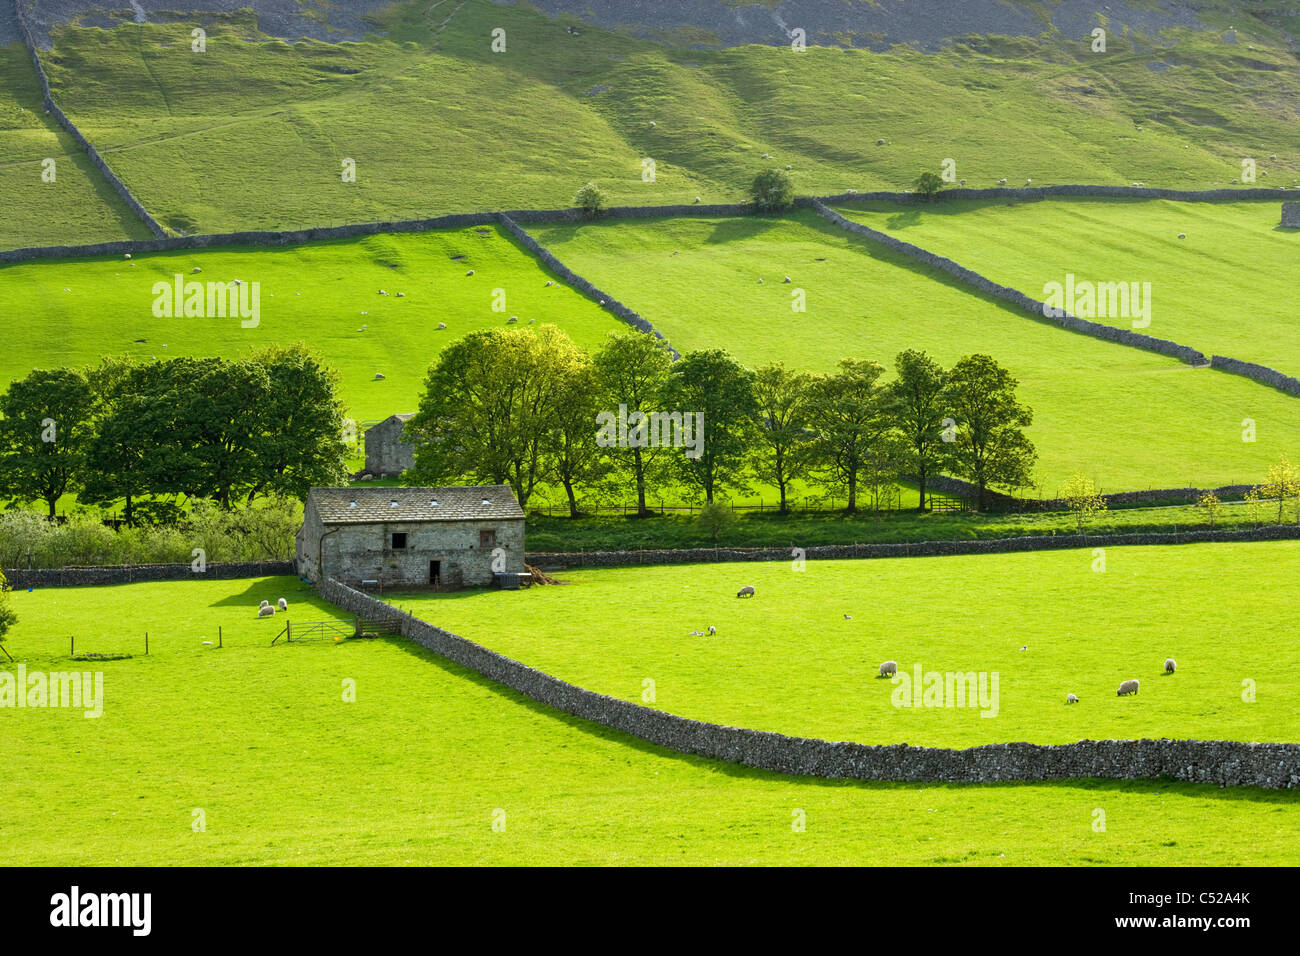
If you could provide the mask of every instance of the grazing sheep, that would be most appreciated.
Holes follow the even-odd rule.
[[[843,617],[846,620],[853,620],[852,616],[848,614],[844,614]]]
[[[374,378],[376,380],[383,380],[387,377],[382,373],[376,372]]]
[[[1176,661],[1172,658],[1167,658],[1164,663],[1164,671],[1167,673],[1174,673],[1176,669]]]
[[[696,205],[697,204],[701,203],[702,201],[701,197],[697,195],[694,199],[693,201]]]
[[[467,278],[468,276],[472,276],[474,275],[474,271],[475,270],[471,269],[466,272]]]
[[[1130,679],[1122,682],[1117,691],[1117,696],[1136,695],[1139,689],[1139,680],[1135,679]]]
[[[783,278],[783,283],[788,284],[792,282],[792,279],[788,275]]]
[[[287,600],[283,598],[278,599],[277,604],[278,609],[283,612],[287,610]]]
[[[998,181],[998,184],[1004,186],[1008,183],[1006,178],[1003,178]]]
[[[877,146],[881,146],[885,145],[885,140],[882,138],[878,139],[877,138],[876,144]]]
[[[439,322],[437,326],[438,329],[445,329],[447,324],[443,322]]]
[[[1186,234],[1185,233],[1180,233],[1177,238],[1181,240],[1186,238]]]
[[[897,665],[896,661],[891,660],[883,662],[880,666],[879,671],[879,677],[891,677],[897,674]]]
[[[716,626],[710,625],[707,629],[708,634],[711,636],[715,636],[717,632]]]
[[[507,319],[508,324],[512,324],[517,323],[518,319],[517,316],[512,316]]]
[[[129,260],[132,258],[130,253],[125,253],[124,256],[124,260]]]
[[[784,168],[788,171],[792,169],[792,165],[788,164]]]
[[[1078,703],[1079,699],[1074,693],[1068,693],[1066,700],[1067,704],[1073,704]]]
[[[271,616],[275,615],[275,608],[268,605],[259,608],[258,615],[259,618]]]
[[[737,598],[749,596],[750,597],[754,596],[755,592],[754,586],[750,585],[742,587],[737,594]]]
[[[196,266],[192,270],[192,274],[198,274],[202,272],[201,268]]]

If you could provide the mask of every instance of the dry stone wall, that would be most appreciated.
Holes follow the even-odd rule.
[[[1127,546],[1283,540],[1300,540],[1300,525],[1281,525],[1242,530],[1207,529],[1194,531],[1111,534],[1049,534],[989,539],[815,546],[801,549],[806,560],[860,559],[967,555]],[[562,552],[530,552],[525,557],[527,564],[551,570],[568,568],[730,562],[791,561],[795,556],[791,547],[773,548],[713,548]]]
[[[207,564],[204,572],[195,572],[190,564],[89,567],[73,567],[53,569],[5,569],[3,573],[10,587],[16,589],[52,587],[75,587],[111,585],[138,582],[189,579],[233,579],[279,575],[296,575],[294,561],[263,561],[259,562],[218,563]]]
[[[984,783],[1084,778],[1137,779],[1165,777],[1188,782],[1281,789],[1300,787],[1300,744],[1157,739],[1085,741],[1062,745],[1010,743],[955,749],[834,742],[726,726],[689,719],[579,688],[405,613],[400,619],[402,636],[443,657],[545,705],[678,752],[791,775],[883,781]],[[369,620],[392,618],[395,609],[384,602],[328,579],[320,584],[322,597],[346,611]],[[503,591],[502,600],[514,599]]]
[[[101,173],[125,203],[146,225],[155,236],[161,237],[166,235],[165,230],[148,212],[113,171],[95,148],[53,100],[49,83],[41,61],[36,44],[28,24],[24,8],[25,0],[17,0],[16,5],[19,30],[32,58],[37,76],[42,90],[44,107],[64,128],[87,154],[91,162]]]

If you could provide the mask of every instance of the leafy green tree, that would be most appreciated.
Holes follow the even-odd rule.
[[[593,358],[598,381],[612,413],[625,413],[630,417],[637,413],[649,414],[662,408],[673,363],[671,354],[665,342],[650,335],[635,331],[610,334],[605,343]],[[646,502],[650,484],[661,476],[663,463],[668,459],[665,449],[633,445],[627,449],[619,449],[611,456],[615,466],[630,477],[636,488],[638,516],[650,515]]]
[[[794,196],[793,180],[787,171],[776,168],[772,168],[758,173],[751,186],[750,193],[752,201],[761,211],[776,212],[787,209],[793,204]]]
[[[720,535],[734,524],[736,517],[733,508],[728,504],[720,502],[708,502],[701,508],[696,520],[698,527],[705,533],[709,534],[714,546],[717,547]]]
[[[705,502],[713,502],[718,491],[727,486],[744,491],[744,472],[754,445],[754,421],[757,411],[754,389],[754,373],[739,364],[725,350],[713,349],[687,353],[672,367],[668,391],[669,403],[675,412],[680,411],[684,421],[693,415],[696,426],[694,447],[675,449],[671,459],[679,476],[687,486],[703,494]]]
[[[1207,491],[1200,496],[1197,501],[1197,507],[1205,513],[1209,526],[1212,530],[1215,527],[1217,518],[1221,512],[1222,508],[1220,499],[1213,492]]]
[[[436,484],[464,478],[510,485],[523,508],[536,488],[547,476],[547,459],[553,459],[557,409],[567,373],[582,359],[579,349],[553,324],[536,329],[493,329],[471,333],[444,350],[426,377],[426,388],[415,416],[406,423],[405,434],[415,439],[417,450],[411,478]]]
[[[1033,410],[1017,401],[1016,394],[1017,380],[988,355],[976,354],[961,359],[948,373],[948,399],[956,425],[955,441],[949,443],[952,466],[958,476],[973,482],[978,487],[978,504],[982,511],[988,507],[987,489],[992,485],[1014,488],[1029,486],[1037,452],[1022,430],[1032,423]]]
[[[788,370],[782,363],[773,363],[756,370],[754,380],[754,393],[758,411],[758,425],[752,461],[756,476],[777,486],[780,498],[779,511],[784,514],[788,512],[787,495],[790,484],[808,473],[811,462],[812,433],[809,429],[809,405],[812,395],[813,376],[808,373]]]
[[[1059,496],[1066,504],[1068,509],[1075,519],[1078,533],[1082,534],[1086,525],[1107,509],[1107,501],[1090,477],[1077,472],[1069,478],[1061,488]]]
[[[614,463],[596,441],[595,422],[604,405],[603,394],[593,361],[586,353],[577,353],[571,366],[564,371],[555,407],[555,434],[550,446],[551,463],[548,470],[565,489],[571,518],[580,517],[575,489],[596,487],[606,482],[614,469]]]
[[[1283,523],[1285,505],[1287,501],[1300,495],[1300,471],[1284,456],[1278,463],[1270,467],[1264,482],[1256,488],[1260,498],[1264,500],[1275,501],[1277,505],[1277,524]]]
[[[247,412],[257,417],[262,430],[247,498],[249,502],[260,493],[269,492],[305,500],[310,487],[335,485],[345,480],[348,448],[343,439],[343,406],[338,394],[338,374],[302,342],[289,346],[271,346],[253,355],[251,362],[265,370],[270,390],[265,400]]]
[[[890,425],[886,395],[877,382],[885,370],[880,364],[869,360],[842,359],[835,374],[820,378],[814,383],[810,409],[811,426],[816,436],[813,451],[817,469],[827,483],[844,492],[847,498],[846,513],[856,513],[858,506],[858,491],[870,456],[884,440]]]
[[[581,210],[586,218],[594,218],[607,207],[607,196],[595,183],[589,182],[578,190],[575,196],[574,205]]]
[[[914,183],[914,190],[929,201],[935,198],[943,185],[943,180],[939,175],[931,171],[926,171],[921,174]]]
[[[68,369],[35,370],[24,378],[14,382],[0,399],[0,492],[21,501],[43,501],[47,506],[49,519],[54,520],[58,500],[85,475],[86,448],[91,438],[94,401],[89,383],[81,373]]]
[[[927,480],[945,458],[946,445],[943,441],[943,422],[946,412],[945,394],[947,377],[943,368],[924,351],[906,350],[899,353],[895,360],[896,380],[889,385],[887,398],[891,417],[905,447],[902,451],[902,467],[916,478],[919,488],[918,512],[926,509]]]

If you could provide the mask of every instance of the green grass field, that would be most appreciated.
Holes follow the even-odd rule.
[[[1189,865],[1286,864],[1300,835],[1297,794],[1150,781],[981,786],[872,784],[785,777],[678,755],[541,707],[399,639],[268,645],[283,619],[254,620],[253,609],[260,600],[287,596],[294,621],[336,616],[292,578],[197,583],[176,582],[15,593],[20,622],[6,645],[31,670],[67,670],[66,635],[76,633],[80,652],[134,651],[135,658],[75,664],[103,671],[104,712],[97,720],[68,709],[0,709],[7,754],[0,789],[5,811],[3,865],[520,864],[740,864]],[[219,624],[225,628],[225,648],[206,647]],[[1096,808],[1106,812],[1106,833],[1091,830]],[[342,702],[343,681],[355,681],[355,703]],[[494,595],[511,605],[541,592]],[[151,630],[151,656],[139,656],[145,629]],[[806,814],[806,832],[792,830],[796,810]],[[492,830],[497,810],[505,811],[505,831]],[[202,810],[206,832],[194,831],[195,811]]]
[[[1300,324],[1295,289],[1300,253],[1300,230],[1280,227],[1280,203],[1211,204],[1159,201],[1067,200],[1027,203],[944,202],[929,206],[870,205],[839,210],[842,214],[947,257],[992,279],[1043,300],[1045,282],[1065,283],[1068,272],[1081,282],[1151,282],[1151,325],[1139,331],[1196,348],[1208,356],[1218,354],[1267,365],[1293,375],[1300,375]],[[1095,321],[1130,328],[1131,319],[1097,316]]]
[[[150,233],[141,221],[129,211],[75,141],[44,111],[38,79],[26,48],[16,43],[0,49],[0,198],[0,249],[150,237]],[[46,159],[54,160],[52,183],[43,180]]]
[[[0,268],[0,302],[21,315],[24,335],[13,340],[0,362],[0,381],[23,377],[33,368],[91,364],[104,354],[130,354],[144,359],[182,355],[230,355],[270,344],[305,340],[341,373],[340,392],[350,415],[364,422],[415,410],[426,372],[445,343],[476,329],[506,324],[509,316],[558,324],[580,345],[593,349],[610,332],[628,327],[558,281],[554,286],[532,255],[495,227],[324,241],[285,249],[232,248],[136,255],[129,263],[120,258],[37,261]],[[257,328],[242,328],[238,318],[154,318],[152,286],[179,273],[187,280],[261,282],[261,320]],[[493,312],[495,289],[505,289],[506,312]]]
[[[570,570],[558,575],[570,585],[521,591],[525,613],[491,593],[403,598],[399,603],[426,620],[573,683],[616,697],[640,701],[645,678],[656,682],[657,708],[709,722],[836,740],[958,747],[1009,741],[1061,743],[1084,739],[1160,737],[1262,741],[1294,741],[1300,722],[1300,664],[1294,653],[1291,582],[1300,542],[1106,548],[1104,572],[1095,571],[1092,550],[866,561],[809,561],[801,573],[789,562]],[[999,673],[997,714],[985,718],[978,707],[896,707],[891,680],[878,678],[879,664],[892,658],[901,671]],[[1140,695],[1118,699],[1116,689],[1128,677],[1141,680]],[[1245,679],[1256,682],[1257,701],[1243,702]],[[1165,657],[1177,659],[1177,674],[1162,675]],[[753,583],[756,597],[738,600],[736,590]],[[716,625],[715,638],[689,635]],[[1066,693],[1076,693],[1079,705],[1065,705]]]
[[[580,184],[594,179],[619,203],[735,200],[764,166],[789,164],[803,193],[836,193],[848,188],[904,188],[949,157],[972,184],[1146,181],[1152,185],[1206,188],[1237,176],[1244,146],[1280,156],[1271,183],[1300,177],[1291,111],[1300,83],[1282,34],[1260,23],[1206,10],[1209,33],[1169,33],[1155,49],[1147,38],[1113,35],[1107,55],[1094,55],[1085,40],[973,39],[932,55],[901,45],[882,53],[848,49],[746,47],[718,50],[665,47],[581,24],[580,36],[565,34],[566,19],[548,19],[526,8],[468,0],[439,34],[444,15],[424,2],[396,4],[378,16],[378,34],[357,43],[289,43],[260,35],[248,13],[206,18],[207,51],[191,52],[188,21],[112,29],[57,27],[47,64],[57,99],[160,220],[179,231],[224,231],[432,215],[442,211],[567,204]],[[339,174],[345,157],[357,161],[357,182],[345,185]],[[491,29],[506,29],[507,51],[491,52]],[[655,182],[642,181],[642,159],[656,161]],[[1218,39],[1230,21],[1239,28],[1236,45]]]
[[[1270,463],[1300,447],[1296,399],[1247,380],[1064,330],[969,289],[946,275],[834,227],[809,211],[783,218],[677,219],[531,227],[531,232],[567,265],[648,318],[680,350],[724,346],[748,366],[777,361],[808,370],[829,371],[841,357],[871,358],[890,368],[899,350],[923,348],[946,364],[972,352],[988,352],[1018,376],[1022,399],[1035,410],[1034,425],[1027,431],[1040,450],[1035,479],[1042,494],[1052,497],[1068,474],[1082,470],[1109,491],[1170,487],[1207,487],[1260,480]],[[792,290],[806,292],[806,313],[792,312]],[[1242,441],[1242,421],[1256,421],[1256,442]]]

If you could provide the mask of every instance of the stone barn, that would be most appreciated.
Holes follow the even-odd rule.
[[[1300,228],[1300,202],[1285,202],[1282,207],[1281,225],[1285,227]]]
[[[297,573],[315,583],[328,577],[350,586],[369,589],[410,588],[517,587],[524,573],[525,516],[509,486],[311,488],[306,502],[303,525],[296,537]]]
[[[365,452],[365,472],[375,477],[387,477],[398,476],[414,465],[414,446],[402,438],[405,423],[414,416],[410,413],[392,415],[368,429],[364,432]]]

